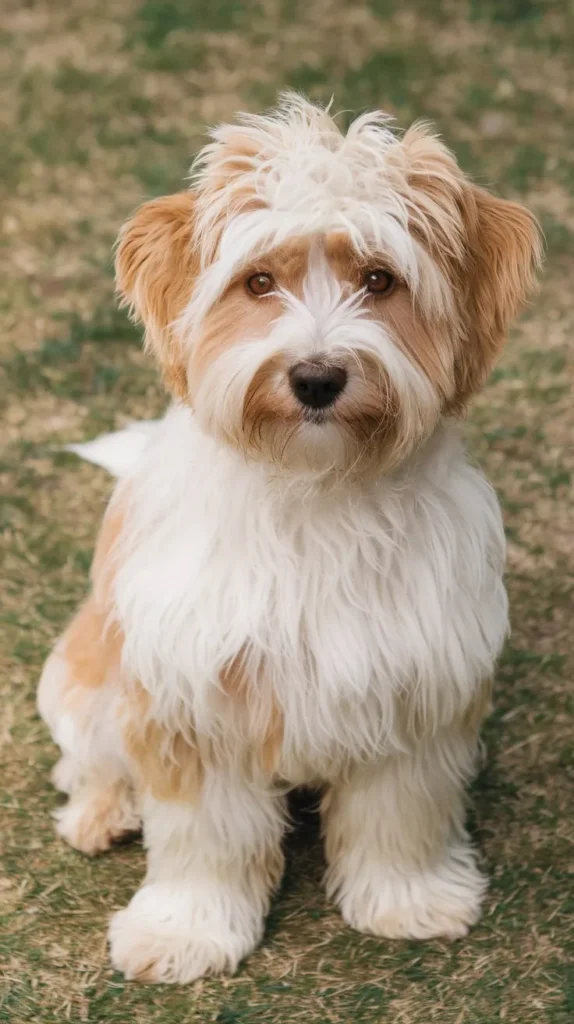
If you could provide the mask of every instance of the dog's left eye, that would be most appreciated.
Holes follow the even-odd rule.
[[[263,272],[251,276],[247,281],[247,287],[253,294],[259,296],[267,294],[272,290],[274,282],[271,274]]]
[[[389,272],[382,269],[375,269],[370,271],[365,275],[364,284],[369,292],[376,295],[388,295],[392,290],[395,283],[395,277]]]

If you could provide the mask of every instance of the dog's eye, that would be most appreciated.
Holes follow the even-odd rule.
[[[247,281],[247,287],[254,295],[259,296],[267,294],[272,290],[274,282],[271,274],[264,272],[263,273],[253,274]]]
[[[395,283],[395,277],[388,271],[381,269],[376,269],[368,272],[365,276],[364,284],[369,292],[378,296],[390,294],[394,287]]]

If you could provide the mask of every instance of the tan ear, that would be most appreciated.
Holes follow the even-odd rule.
[[[455,406],[462,408],[468,399],[485,381],[502,348],[509,325],[535,284],[535,276],[542,257],[542,238],[536,219],[527,209],[517,203],[499,198],[476,186],[467,185],[462,201],[462,211],[465,224],[467,253],[462,284],[462,301],[467,330],[456,369],[457,379]]]
[[[460,312],[465,330],[463,341],[455,366],[455,396],[450,406],[452,412],[460,411],[471,396],[485,381],[501,349],[510,323],[533,286],[542,253],[541,233],[535,219],[521,204],[501,199],[467,181],[452,154],[426,124],[415,124],[404,136],[399,152],[405,163],[408,183],[411,227],[452,279],[458,294]]]
[[[116,274],[117,290],[135,318],[143,321],[145,328],[145,343],[154,353],[159,362],[167,386],[179,397],[187,397],[186,359],[179,339],[172,326],[190,298],[194,280],[199,272],[199,259],[193,250],[194,198],[190,192],[182,192],[144,203],[124,226],[119,237],[116,255]]]

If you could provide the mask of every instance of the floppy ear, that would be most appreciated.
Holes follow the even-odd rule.
[[[536,219],[527,209],[517,203],[499,198],[476,186],[467,184],[462,197],[462,211],[466,232],[466,255],[463,280],[461,285],[463,312],[466,330],[456,367],[456,394],[453,405],[461,409],[474,392],[484,383],[502,348],[508,327],[535,283],[535,276],[542,257],[542,238]]]
[[[179,397],[185,398],[187,394],[187,361],[179,338],[173,324],[189,300],[195,279],[199,272],[199,258],[194,251],[193,240],[194,198],[190,192],[182,192],[144,203],[124,226],[119,237],[116,255],[116,274],[117,290],[135,318],[142,321],[145,327],[145,346],[153,351],[160,365],[166,385]]]
[[[497,197],[466,180],[453,155],[425,124],[416,124],[404,135],[400,152],[405,163],[409,190],[406,197],[409,204],[412,229],[424,243],[451,279],[456,291],[463,330],[462,343],[455,359],[455,392],[449,411],[460,411],[474,392],[484,383],[502,347],[507,329],[534,284],[542,253],[541,235],[536,219],[521,205]]]

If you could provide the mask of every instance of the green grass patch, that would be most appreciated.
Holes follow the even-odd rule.
[[[207,32],[228,32],[247,24],[261,11],[261,5],[253,0],[240,4],[235,3],[231,0],[213,0],[209,3],[191,3],[185,0],[145,0],[138,7],[134,13],[131,30],[128,36],[128,42],[138,42],[151,51],[156,51],[166,46],[175,34]]]

